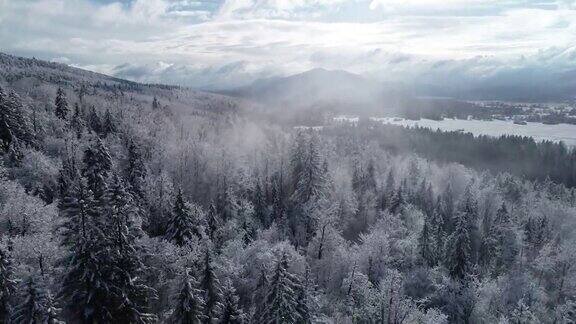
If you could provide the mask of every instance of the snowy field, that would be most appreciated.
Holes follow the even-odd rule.
[[[370,118],[373,120],[385,123],[413,127],[417,126],[448,131],[455,131],[462,130],[465,132],[469,132],[475,135],[488,135],[492,136],[511,135],[526,136],[533,137],[536,141],[549,140],[557,142],[561,141],[570,146],[576,146],[576,125],[564,124],[552,125],[548,125],[540,123],[527,123],[527,125],[518,125],[510,121],[492,120],[494,121],[470,120],[465,120],[445,119],[441,121],[423,119],[416,121],[397,118]]]

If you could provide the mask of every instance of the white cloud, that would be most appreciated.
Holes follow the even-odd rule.
[[[575,1],[536,0],[532,1],[501,0],[226,0],[220,3],[209,0],[136,0],[129,4],[116,2],[101,4],[86,0],[34,0],[20,1],[0,0],[0,50],[43,58],[66,57],[73,64],[137,79],[199,85],[218,82],[229,84],[248,82],[263,75],[296,73],[315,67],[347,70],[387,77],[412,79],[421,73],[431,75],[448,66],[459,72],[464,65],[468,74],[489,74],[512,61],[516,67],[529,62],[518,58],[533,58],[542,48],[567,48],[572,45],[576,29]],[[554,54],[555,61],[547,61],[550,69],[565,67],[567,59]]]

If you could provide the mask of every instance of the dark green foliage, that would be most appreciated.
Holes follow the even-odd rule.
[[[214,270],[214,266],[212,262],[212,257],[211,252],[207,249],[205,253],[202,275],[200,286],[204,293],[205,307],[205,313],[208,323],[215,322],[220,316],[222,309],[222,293],[219,280]]]
[[[106,180],[112,168],[112,162],[108,150],[100,138],[96,138],[93,144],[85,150],[83,159],[84,167],[82,170],[82,176],[86,178],[88,187],[92,192],[97,200],[103,195],[106,188]]]
[[[25,109],[21,99],[19,95],[12,91],[7,95],[0,87],[0,127],[2,127],[2,145],[6,150],[10,145],[13,140],[14,142],[14,137],[21,141],[25,145],[34,145],[34,135],[26,115],[24,111]]]
[[[69,112],[69,108],[66,96],[62,88],[58,88],[56,97],[55,102],[55,113],[57,117],[63,120],[66,120]]]
[[[102,131],[102,136],[105,137],[117,131],[117,124],[109,109],[107,109],[104,115],[104,119],[102,124],[102,128],[101,133]]]
[[[197,209],[193,210],[184,200],[183,195],[180,189],[177,194],[171,218],[169,222],[165,237],[169,241],[179,246],[185,246],[193,237],[202,238],[201,230],[197,213]]]
[[[70,124],[70,128],[75,132],[77,139],[81,139],[82,135],[83,132],[86,126],[86,123],[82,112],[80,106],[76,103],[74,107],[74,113],[71,120]]]
[[[206,323],[207,319],[205,315],[203,293],[198,287],[198,283],[188,269],[186,269],[181,280],[178,292],[174,299],[175,303],[173,312],[169,322],[179,324],[197,324]]]
[[[245,316],[242,311],[238,304],[238,296],[236,295],[236,291],[231,281],[227,280],[222,288],[223,292],[222,297],[222,307],[220,317],[218,323],[223,324],[241,324],[245,322]]]
[[[93,106],[88,116],[88,125],[93,132],[100,135],[103,133],[103,123],[95,108]]]
[[[450,242],[447,251],[446,261],[448,269],[452,277],[459,279],[464,279],[466,275],[470,273],[472,266],[472,254],[470,221],[466,213],[459,213],[456,217],[456,222],[455,229],[448,241]]]
[[[127,179],[131,186],[132,191],[140,198],[144,198],[145,182],[147,175],[147,169],[145,165],[141,150],[137,144],[133,140],[128,145],[128,164],[126,169]]]
[[[40,323],[53,324],[62,323],[58,320],[59,314],[59,309],[55,307],[53,299],[49,291],[48,292],[39,281],[32,276],[31,276],[22,284],[21,295],[21,303],[15,307],[9,323],[19,324]]]
[[[293,323],[299,323],[301,316],[298,312],[298,282],[294,275],[288,271],[288,260],[286,255],[283,255],[277,263],[276,268],[270,282],[269,289],[266,299],[265,311],[263,315],[263,319],[262,323],[272,323],[276,324]]]

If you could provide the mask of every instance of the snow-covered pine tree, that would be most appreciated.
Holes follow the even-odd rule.
[[[126,171],[127,178],[130,184],[132,191],[140,198],[144,198],[145,182],[147,175],[147,171],[141,151],[138,146],[134,141],[130,141],[127,148],[128,150],[128,161]]]
[[[80,106],[76,103],[74,106],[74,111],[70,124],[71,129],[75,132],[77,139],[81,139],[82,135],[83,132],[86,126],[85,123],[84,117],[81,110]]]
[[[392,170],[390,170],[386,178],[384,186],[381,193],[380,192],[380,197],[379,206],[381,210],[385,210],[389,208],[392,201],[392,199],[395,193],[395,182],[394,175]]]
[[[63,89],[62,88],[58,88],[57,93],[55,100],[55,115],[59,118],[63,120],[66,120],[69,112],[69,108],[67,98],[65,93]]]
[[[296,280],[295,285],[296,283],[295,289],[297,293],[296,306],[296,310],[299,316],[298,324],[311,324],[313,319],[313,315],[310,306],[311,299],[310,298],[309,273],[310,269],[307,267],[305,275],[304,280]]]
[[[178,292],[174,299],[174,309],[169,322],[176,324],[199,324],[206,323],[206,317],[204,309],[205,305],[203,297],[203,291],[198,288],[198,282],[187,268],[182,276],[182,277]]]
[[[217,232],[221,225],[220,218],[215,205],[213,202],[211,202],[208,209],[207,220],[207,233],[210,239],[214,244],[218,244]]]
[[[251,302],[254,312],[252,315],[252,322],[257,323],[264,323],[264,316],[266,312],[266,298],[268,293],[269,287],[269,283],[268,278],[264,269],[262,269],[258,281],[257,285],[252,296]]]
[[[436,253],[436,248],[435,246],[436,242],[436,238],[434,234],[434,229],[432,223],[432,215],[425,214],[424,219],[424,224],[418,241],[420,250],[420,254],[422,258],[427,265],[431,267],[435,266],[438,260],[438,257]]]
[[[208,324],[217,321],[221,312],[222,306],[221,302],[222,298],[222,293],[219,280],[216,274],[212,260],[212,253],[209,248],[206,248],[202,272],[202,277],[200,285],[201,289],[204,291],[205,309],[205,313]]]
[[[317,200],[323,198],[325,195],[325,178],[319,146],[319,139],[317,134],[313,134],[309,141],[305,151],[298,177],[292,199],[299,204],[304,204],[312,200]]]
[[[23,284],[21,296],[21,303],[15,307],[9,323],[20,324],[38,323],[53,324],[61,323],[58,319],[58,309],[54,306],[54,301],[49,291],[31,274]]]
[[[218,323],[223,324],[241,324],[245,322],[245,316],[241,308],[239,307],[238,303],[239,297],[236,295],[236,291],[233,285],[231,280],[226,280],[222,288],[223,293],[222,300],[222,308],[220,316]]]
[[[448,270],[453,278],[464,279],[467,274],[469,274],[472,266],[472,253],[471,238],[469,220],[466,213],[462,212],[457,213],[455,223],[455,229],[448,241],[446,261]]]
[[[259,181],[257,181],[252,200],[254,207],[254,216],[264,228],[268,228],[270,224],[268,217],[267,208],[263,191]]]
[[[96,111],[94,106],[93,105],[88,116],[88,125],[94,133],[98,134],[98,135],[102,134],[103,128],[103,124],[100,117]]]
[[[9,253],[4,247],[0,246],[0,323],[8,323],[10,316],[12,313],[12,304],[15,298],[15,294],[17,283],[16,279],[14,277],[14,272],[11,255]]]
[[[92,144],[85,150],[83,160],[84,166],[82,170],[82,175],[86,178],[88,187],[92,192],[96,200],[100,200],[106,189],[106,179],[107,179],[112,167],[112,162],[108,150],[100,138],[96,138]]]
[[[299,323],[300,316],[297,310],[298,298],[296,279],[288,270],[288,262],[287,255],[284,253],[277,263],[276,268],[270,282],[269,289],[266,299],[266,305],[262,323],[277,324]]]
[[[110,270],[111,281],[116,290],[114,302],[116,307],[112,317],[117,321],[123,323],[134,323],[151,322],[156,318],[146,312],[149,300],[155,296],[154,290],[141,280],[145,267],[139,255],[143,252],[136,242],[137,238],[142,235],[142,231],[136,224],[135,220],[138,215],[138,211],[131,196],[126,190],[122,180],[117,175],[113,175],[105,195],[105,224],[107,228],[105,232],[109,241],[108,250],[113,260],[113,266]]]
[[[107,137],[108,135],[117,131],[117,127],[115,119],[112,115],[109,109],[107,109],[104,115],[104,118],[102,126],[102,133],[103,137]]]
[[[184,246],[195,236],[201,239],[201,229],[199,225],[198,214],[200,206],[196,206],[193,208],[184,200],[182,190],[179,190],[177,194],[172,213],[172,216],[169,222],[165,237],[169,241],[179,246]]]
[[[34,145],[34,135],[29,122],[24,112],[24,106],[19,95],[13,91],[10,91],[7,95],[0,87],[0,120],[8,126],[12,136],[17,138],[26,145]]]

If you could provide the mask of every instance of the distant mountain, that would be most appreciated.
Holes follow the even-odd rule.
[[[385,106],[394,91],[380,83],[349,72],[338,70],[314,69],[306,72],[285,77],[266,78],[255,81],[251,85],[221,92],[225,94],[250,99],[265,104],[272,108],[290,107],[294,109],[316,107],[330,107],[330,109],[346,112],[358,112],[359,110],[372,109]]]

